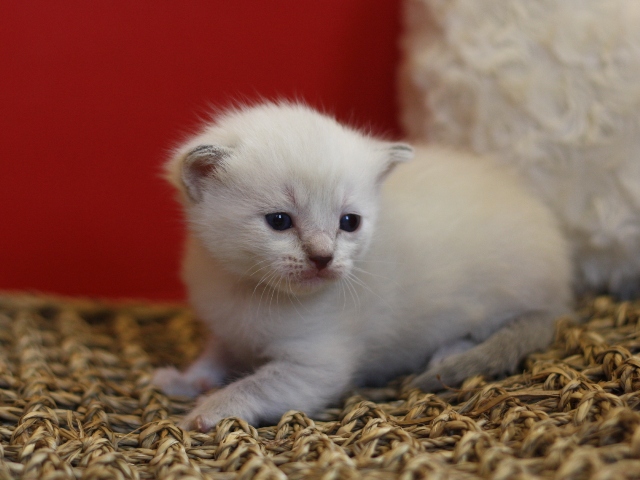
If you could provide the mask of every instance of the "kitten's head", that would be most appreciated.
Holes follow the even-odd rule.
[[[364,254],[371,240],[377,214],[380,185],[396,164],[411,159],[412,149],[408,145],[379,141],[340,125],[334,120],[299,104],[265,104],[260,106],[228,112],[181,148],[167,166],[168,178],[180,191],[190,227],[208,251],[225,269],[238,275],[289,293],[311,292],[349,275],[355,261]]]

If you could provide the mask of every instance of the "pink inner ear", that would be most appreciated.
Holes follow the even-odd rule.
[[[190,167],[194,175],[198,178],[208,176],[213,176],[217,167],[216,163],[210,160],[206,159],[201,159],[193,162]]]

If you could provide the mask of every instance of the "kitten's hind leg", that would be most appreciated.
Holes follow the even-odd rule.
[[[451,356],[465,352],[476,346],[478,342],[473,342],[472,340],[465,338],[450,343],[443,346],[432,355],[427,366],[427,370],[428,370],[438,365]]]
[[[522,316],[507,324],[483,342],[462,353],[458,353],[443,359],[438,363],[430,362],[426,371],[414,379],[410,384],[425,391],[434,391],[441,390],[447,386],[457,386],[468,377],[476,375],[493,376],[514,372],[523,358],[530,353],[543,349],[551,343],[554,333],[555,316],[545,313],[536,312]]]
[[[178,395],[190,397],[194,397],[216,386],[222,385],[226,372],[219,359],[219,347],[213,339],[210,339],[198,359],[184,371],[180,371],[173,367],[157,368],[153,375],[152,383],[157,386],[167,395]]]

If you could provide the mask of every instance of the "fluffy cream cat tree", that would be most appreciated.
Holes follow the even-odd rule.
[[[640,280],[640,2],[632,0],[482,0],[407,0],[405,4],[404,60],[401,70],[402,121],[410,137],[471,148],[474,152],[495,154],[506,164],[515,166],[555,211],[573,245],[580,287],[591,289],[607,289],[624,297],[639,293]]]

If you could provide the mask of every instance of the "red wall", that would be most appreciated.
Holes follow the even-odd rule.
[[[0,289],[34,289],[58,293],[120,297],[180,298],[183,294],[177,273],[182,239],[181,219],[171,191],[157,175],[170,147],[198,122],[208,105],[226,105],[231,99],[284,98],[298,97],[337,113],[341,119],[372,126],[378,132],[397,134],[394,75],[397,56],[399,0],[324,0],[317,2],[286,0],[148,1],[113,0],[106,2],[30,0],[3,3],[0,16]]]

